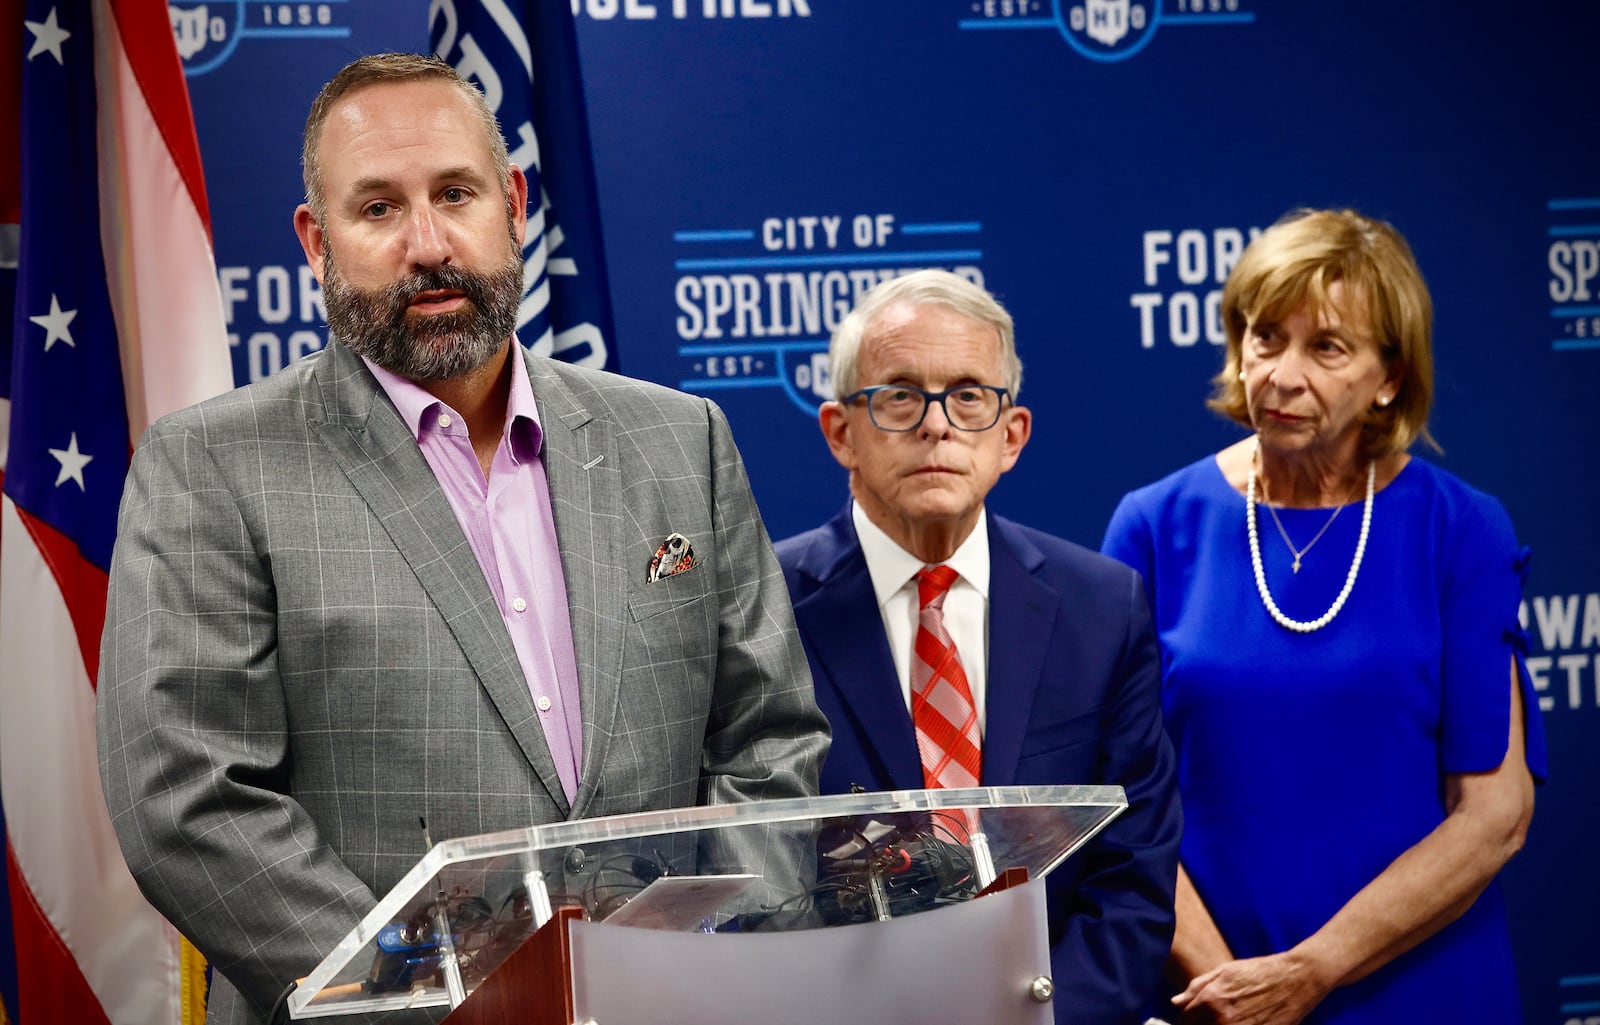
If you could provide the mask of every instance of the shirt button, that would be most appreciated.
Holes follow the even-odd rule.
[[[549,711],[552,706],[551,699],[547,696],[540,695],[536,700],[536,705],[540,711]]]
[[[519,597],[513,600],[512,605],[513,609],[519,613],[526,611],[527,603],[523,598]]]
[[[447,414],[440,414],[437,423],[440,428],[447,428],[451,426],[452,422],[452,418]]]

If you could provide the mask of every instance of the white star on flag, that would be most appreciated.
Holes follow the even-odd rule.
[[[56,341],[62,341],[71,346],[76,347],[68,326],[76,316],[77,310],[62,310],[56,295],[52,292],[50,313],[29,317],[30,321],[46,329],[45,349],[47,352]]]
[[[35,41],[26,58],[31,60],[42,53],[49,51],[59,64],[65,65],[62,44],[72,33],[60,28],[57,22],[56,8],[52,7],[44,22],[24,21],[24,25],[35,35]]]
[[[48,449],[49,453],[62,465],[55,482],[58,487],[70,479],[77,483],[81,491],[86,491],[83,469],[95,457],[79,453],[76,432],[72,432],[67,449]]]

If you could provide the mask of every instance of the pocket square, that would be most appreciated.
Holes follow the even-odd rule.
[[[661,579],[690,570],[698,563],[692,545],[687,538],[675,531],[659,546],[649,564],[647,583],[654,583]]]

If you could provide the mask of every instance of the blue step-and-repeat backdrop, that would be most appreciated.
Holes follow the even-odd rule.
[[[814,427],[816,405],[830,394],[825,338],[856,296],[884,276],[926,265],[954,268],[994,290],[1015,314],[1036,433],[1022,461],[991,497],[998,511],[1094,547],[1119,496],[1239,436],[1201,406],[1220,358],[1220,283],[1253,233],[1296,205],[1349,206],[1390,220],[1409,237],[1435,295],[1439,462],[1502,499],[1535,555],[1524,614],[1552,761],[1527,848],[1505,873],[1530,1025],[1600,1025],[1600,799],[1600,559],[1594,486],[1600,435],[1600,4],[1579,0],[1464,5],[1342,0],[574,0],[614,316],[613,334],[589,352],[630,374],[713,396],[729,414],[771,533],[778,538],[821,522],[845,501],[844,479]],[[319,84],[356,54],[422,48],[457,16],[456,1],[170,2],[196,110],[238,382],[260,379],[324,343],[319,294],[291,231],[303,116]],[[1327,794],[1329,844],[1336,844],[1384,794]],[[497,39],[456,35],[448,57],[466,67],[488,67]]]

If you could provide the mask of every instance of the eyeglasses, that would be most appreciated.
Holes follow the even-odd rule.
[[[1008,389],[986,385],[964,385],[938,392],[931,392],[904,385],[879,385],[863,388],[838,400],[848,404],[864,396],[871,421],[879,429],[890,432],[906,432],[916,429],[923,421],[931,404],[938,403],[951,426],[961,431],[976,432],[992,428],[998,421]]]

